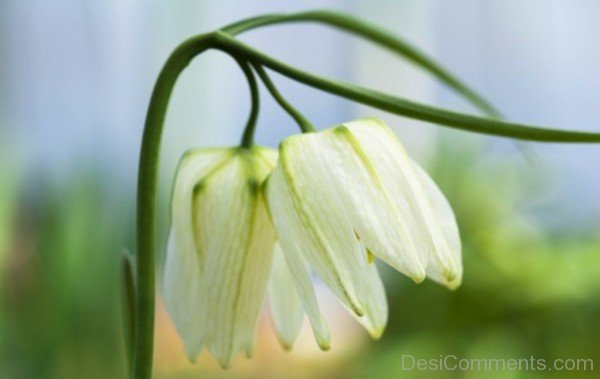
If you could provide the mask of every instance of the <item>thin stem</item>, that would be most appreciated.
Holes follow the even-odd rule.
[[[136,283],[137,287],[136,300],[135,344],[133,362],[132,377],[138,379],[150,379],[152,372],[153,342],[154,330],[155,284],[156,206],[157,180],[161,138],[168,104],[176,80],[181,72],[195,56],[206,50],[214,44],[214,34],[207,34],[192,38],[184,42],[175,49],[163,67],[156,81],[150,101],[145,122],[140,155],[138,178],[137,211],[137,260]]]
[[[304,134],[305,133],[313,132],[316,130],[310,121],[306,118],[288,102],[283,97],[269,77],[264,69],[259,65],[253,64],[253,67],[258,74],[265,86],[276,101],[296,122]]]
[[[261,64],[294,80],[339,96],[392,113],[412,118],[469,131],[524,140],[546,142],[585,143],[600,143],[600,133],[543,128],[524,124],[511,123],[499,120],[456,112],[415,102],[349,83],[340,82],[321,77],[299,69],[275,59],[246,45],[227,34],[222,32],[217,32],[215,38],[216,44],[215,48],[223,50],[235,56],[244,58],[257,64]]]
[[[491,104],[480,95],[444,68],[433,59],[413,45],[384,29],[372,24],[345,14],[324,10],[316,10],[291,14],[275,14],[259,16],[236,22],[220,29],[230,35],[234,35],[260,27],[277,24],[299,22],[311,22],[322,23],[341,30],[355,34],[389,50],[413,63],[433,75],[461,95],[487,115],[494,118],[501,118],[500,112]]]
[[[122,254],[122,287],[123,291],[122,295],[123,307],[123,319],[124,333],[127,356],[127,360],[130,370],[132,366],[134,350],[135,316],[135,279],[134,259],[129,251],[125,250]]]
[[[249,117],[240,143],[241,147],[247,148],[252,147],[260,105],[258,88],[255,76],[250,66],[246,61],[236,58],[235,59],[242,70],[247,80],[249,86],[251,98],[251,107]]]

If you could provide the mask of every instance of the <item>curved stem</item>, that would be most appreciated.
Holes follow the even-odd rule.
[[[128,366],[131,370],[133,361],[134,343],[135,319],[136,315],[135,304],[135,269],[134,257],[126,250],[122,252],[121,259],[122,283],[123,323]]]
[[[217,32],[215,36],[216,48],[226,51],[233,55],[258,63],[297,81],[333,94],[392,113],[459,129],[480,133],[507,137],[524,140],[548,142],[589,143],[600,143],[600,133],[543,128],[524,124],[511,123],[500,120],[460,113],[415,102],[352,84],[330,80],[296,68],[271,57],[242,43],[224,32]]]
[[[245,61],[235,58],[238,64],[242,70],[248,82],[251,98],[251,105],[250,114],[240,143],[241,147],[248,148],[253,145],[254,132],[255,132],[258,114],[260,105],[258,88],[255,76],[249,64]]]
[[[311,122],[307,119],[287,101],[283,97],[277,89],[274,84],[269,77],[264,69],[259,65],[253,64],[254,68],[270,93],[276,101],[296,122],[304,134],[305,133],[316,131]]]
[[[221,29],[228,34],[235,35],[256,28],[276,24],[296,22],[313,22],[322,23],[335,28],[358,35],[403,57],[432,74],[490,117],[501,118],[501,114],[494,106],[431,58],[414,46],[382,28],[351,16],[327,10],[317,10],[291,14],[273,14],[254,17],[231,24]]]
[[[137,290],[136,299],[135,344],[133,360],[132,377],[139,379],[151,379],[152,368],[155,294],[155,273],[156,207],[157,181],[161,137],[168,104],[173,87],[180,73],[194,57],[214,45],[214,34],[208,34],[192,38],[184,42],[174,50],[161,70],[153,90],[145,122],[140,157],[138,179],[137,208],[137,259],[136,282]]]

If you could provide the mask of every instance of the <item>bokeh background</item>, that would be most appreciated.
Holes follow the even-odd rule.
[[[156,75],[171,50],[183,39],[239,19],[266,12],[288,12],[318,7],[341,10],[379,24],[419,46],[497,105],[512,120],[561,128],[599,131],[597,110],[600,103],[600,22],[600,3],[593,0],[519,0],[275,1],[78,1],[2,0],[0,8],[0,378],[126,378],[127,367],[124,357],[120,257],[123,248],[135,250],[134,227],[136,166],[145,111]],[[333,351],[318,352],[307,324],[293,352],[280,351],[266,315],[259,325],[255,357],[251,361],[241,357],[225,372],[205,353],[196,365],[190,364],[159,299],[157,308],[155,378],[279,378],[478,378],[482,372],[402,370],[402,355],[429,359],[449,354],[467,358],[590,358],[600,366],[600,147],[591,145],[521,144],[498,138],[478,136],[384,114],[317,91],[272,74],[282,92],[320,128],[370,114],[382,117],[398,132],[411,154],[429,170],[452,203],[458,218],[464,246],[465,285],[453,293],[431,283],[415,285],[401,275],[383,267],[391,310],[389,326],[381,341],[373,343],[324,289],[321,294],[333,332]],[[320,26],[295,24],[256,30],[240,38],[283,60],[320,74],[369,86],[413,99],[467,112],[474,110],[429,76],[393,56],[346,34]],[[181,76],[172,99],[164,136],[160,181],[161,212],[160,235],[164,240],[170,183],[180,154],[190,147],[237,144],[249,107],[247,85],[235,63],[221,53],[210,52],[197,59]],[[295,125],[264,92],[257,140],[272,147],[285,136],[296,132]],[[489,377],[566,377],[565,371],[503,371],[483,373]],[[569,377],[598,377],[597,370],[570,372]]]

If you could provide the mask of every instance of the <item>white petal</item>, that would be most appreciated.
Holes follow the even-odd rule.
[[[256,158],[239,154],[209,179],[204,190],[200,191],[197,207],[194,211],[198,215],[199,223],[198,235],[204,235],[202,249],[205,249],[206,265],[202,282],[205,308],[201,314],[201,323],[204,328],[204,345],[226,368],[241,349],[248,355],[252,354],[256,324],[260,313],[270,269],[275,236],[264,201],[257,186],[264,178],[265,173],[257,168]],[[248,170],[252,170],[254,182],[248,180]]]
[[[319,309],[310,274],[310,269],[304,256],[303,246],[304,230],[300,227],[300,222],[293,203],[287,190],[286,184],[282,174],[282,167],[278,164],[267,182],[266,191],[270,211],[285,258],[293,280],[296,291],[302,301],[304,308],[312,327],[316,342],[322,350],[330,349],[330,331]]]
[[[363,316],[368,319],[364,323],[374,335],[378,335],[385,325],[387,314],[384,291],[377,270],[368,260],[366,252],[358,240],[347,211],[348,204],[344,202],[345,198],[339,193],[348,189],[337,186],[335,181],[331,180],[335,167],[326,153],[331,149],[331,139],[325,135],[318,133],[288,138],[282,145],[279,164],[270,180],[274,182],[281,181],[279,188],[270,192],[278,192],[283,193],[278,202],[274,197],[278,194],[269,197],[269,203],[282,248],[285,254],[303,256],[320,277],[357,316]]]
[[[293,346],[301,327],[305,312],[300,298],[294,286],[292,275],[287,265],[279,244],[276,244],[273,258],[273,262],[267,291],[268,295],[270,312],[275,331],[281,344],[286,350],[290,350]]]
[[[352,133],[356,141],[357,150],[362,154],[364,165],[373,169],[371,175],[384,193],[390,208],[394,210],[397,219],[403,219],[411,228],[411,232],[415,237],[416,245],[421,261],[428,262],[431,258],[437,267],[443,268],[443,276],[447,282],[453,282],[460,272],[460,262],[456,262],[454,254],[438,219],[438,215],[411,160],[407,155],[399,141],[390,129],[378,120],[361,120],[343,125]],[[373,245],[373,253],[378,255],[377,247]],[[368,240],[364,242],[369,248],[371,242],[377,242]]]
[[[418,282],[424,280],[427,261],[426,244],[420,223],[415,219],[411,201],[412,192],[406,184],[389,176],[399,176],[396,172],[388,170],[389,159],[399,158],[383,146],[378,149],[370,149],[369,145],[374,143],[369,136],[355,136],[351,127],[341,126],[323,132],[330,138],[329,155],[323,165],[330,167],[329,179],[339,189],[337,197],[341,197],[353,228],[367,248],[376,256]]]
[[[361,246],[362,256],[365,261],[367,274],[360,277],[364,282],[360,285],[364,288],[363,296],[369,299],[365,308],[365,313],[363,317],[358,317],[352,312],[356,319],[370,334],[374,339],[379,339],[383,333],[387,323],[388,313],[388,306],[385,294],[385,288],[374,263],[375,257],[366,248],[362,243]]]
[[[163,292],[166,305],[170,315],[179,333],[182,337],[188,356],[195,357],[201,349],[201,336],[199,332],[198,320],[196,316],[201,310],[200,284],[202,261],[195,246],[192,228],[192,188],[205,175],[219,165],[231,155],[231,149],[204,149],[187,152],[183,157],[178,167],[173,190],[172,207],[172,224],[168,239],[166,256],[163,271]]]
[[[190,360],[194,360],[202,348],[201,336],[198,315],[202,310],[200,287],[201,270],[196,254],[188,251],[177,244],[174,231],[170,230],[168,239],[166,257],[163,272],[163,296],[168,313],[184,343],[185,351]]]
[[[195,248],[196,244],[192,224],[193,226],[192,210],[193,194],[202,178],[208,175],[213,171],[217,169],[232,156],[234,150],[230,149],[196,149],[185,153],[180,162],[177,169],[172,193],[171,208],[171,223],[172,231],[177,234],[172,237],[176,238],[178,247],[183,251],[188,252],[197,251],[198,255],[198,263],[202,268],[203,262],[203,258],[199,251]]]
[[[448,280],[445,274],[450,268],[443,266],[444,262],[433,256],[427,269],[427,276],[432,279],[452,289],[457,288],[461,283],[463,270],[462,266],[461,249],[461,242],[458,227],[454,213],[446,198],[439,188],[427,173],[415,162],[412,162],[416,173],[422,184],[422,187],[427,195],[433,215],[443,234],[452,255],[453,265],[455,272],[454,279]]]

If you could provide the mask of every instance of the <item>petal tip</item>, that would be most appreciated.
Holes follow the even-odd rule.
[[[215,357],[217,360],[221,368],[225,370],[230,369],[232,365],[232,359],[231,354],[224,359],[222,358],[224,357]]]
[[[371,331],[370,332],[371,337],[375,340],[379,340],[382,336],[385,330],[385,326],[383,326],[383,327],[375,329]]]
[[[280,345],[284,351],[289,352],[292,350],[293,350],[293,343],[289,343],[284,341],[279,340]]]
[[[358,317],[362,317],[365,315],[365,311],[364,304],[357,299],[349,296],[348,293],[345,293],[348,304],[351,311]]]
[[[365,315],[365,311],[362,305],[359,305],[353,304],[353,310],[355,314],[359,317],[363,317]]]
[[[222,369],[227,370],[231,368],[231,362],[220,362],[219,360],[219,364]]]
[[[188,360],[191,364],[193,364],[197,363],[197,359],[200,354],[202,347],[195,346],[191,346],[187,344],[184,344],[185,352],[185,354]]]
[[[449,289],[453,291],[457,289],[461,285],[462,281],[462,275],[461,273],[451,269],[446,269],[443,274],[443,277],[445,281],[444,285]]]
[[[196,364],[197,362],[197,354],[192,355],[188,353],[186,353],[186,355],[188,362],[192,364]]]
[[[454,278],[456,279],[452,281],[448,281],[445,285],[449,290],[454,291],[455,291],[461,286],[462,282],[461,278]]]
[[[321,341],[317,343],[319,347],[322,351],[328,351],[332,348],[331,347],[330,341]]]
[[[459,272],[453,267],[446,267],[443,271],[443,276],[447,282],[451,282],[456,281],[459,276]]]
[[[426,274],[424,273],[420,273],[413,273],[410,277],[416,284],[420,284],[421,283],[426,279]]]

